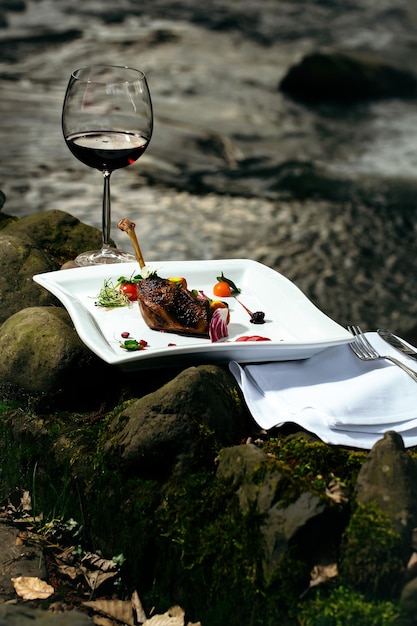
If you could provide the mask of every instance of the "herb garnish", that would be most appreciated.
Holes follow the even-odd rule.
[[[229,286],[231,290],[232,294],[239,293],[241,292],[241,289],[237,287],[235,283],[230,279],[224,276],[223,272],[222,272],[220,277],[217,277],[217,281],[222,282],[226,282]]]
[[[103,285],[97,297],[96,306],[108,308],[114,308],[128,306],[131,302],[128,296],[119,289],[122,284],[137,284],[142,280],[142,276],[139,274],[129,278],[123,276],[119,277],[115,284],[109,279],[105,280]]]
[[[130,303],[129,298],[123,293],[119,289],[119,282],[115,285],[109,280],[105,280],[104,284],[99,293],[97,298],[96,305],[101,307],[112,308],[128,306]]]

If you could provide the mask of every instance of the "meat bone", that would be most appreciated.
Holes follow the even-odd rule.
[[[135,229],[136,224],[132,222],[125,218],[123,218],[118,222],[117,226],[119,229],[127,233],[133,245],[138,262],[141,269],[146,265],[142,254],[136,234]]]

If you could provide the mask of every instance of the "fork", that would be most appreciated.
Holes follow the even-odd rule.
[[[384,359],[393,363],[402,369],[417,383],[417,373],[400,361],[394,357],[387,355],[380,355],[370,343],[362,331],[359,326],[348,326],[347,329],[351,332],[355,339],[349,344],[351,349],[359,359],[366,361],[371,360]]]

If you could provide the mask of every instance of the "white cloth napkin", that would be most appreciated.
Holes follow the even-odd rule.
[[[365,362],[356,357],[348,344],[328,348],[305,360],[275,362],[243,365],[233,361],[228,365],[243,392],[248,408],[258,425],[266,430],[292,422],[315,434],[327,443],[369,449],[389,430],[394,430],[402,435],[406,447],[417,445],[417,383],[397,366],[383,359]],[[368,338],[380,354],[393,355],[417,372],[417,361],[402,354],[390,346],[375,333],[367,333]]]

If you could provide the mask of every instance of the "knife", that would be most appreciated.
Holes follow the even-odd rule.
[[[378,333],[380,337],[384,340],[390,345],[402,353],[413,359],[417,360],[417,352],[410,348],[407,344],[397,337],[388,331],[383,329],[378,329]]]

